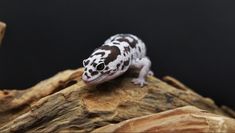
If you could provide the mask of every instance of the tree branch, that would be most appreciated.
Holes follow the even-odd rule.
[[[6,28],[6,24],[5,23],[0,21],[0,45],[1,45],[5,32]]]

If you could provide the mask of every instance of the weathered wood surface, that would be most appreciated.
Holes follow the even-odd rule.
[[[1,45],[5,32],[6,28],[6,24],[5,23],[0,21],[0,45]]]
[[[149,84],[142,88],[131,83],[131,78],[137,76],[136,73],[130,72],[116,79],[101,85],[95,86],[87,86],[81,79],[83,69],[79,69],[75,70],[69,70],[62,72],[47,80],[41,82],[31,88],[23,90],[6,90],[0,91],[0,132],[63,132],[67,131],[82,132],[89,132],[106,125],[121,122],[133,118],[153,114],[164,111],[173,109],[184,106],[191,105],[215,114],[234,117],[234,112],[228,109],[224,110],[215,105],[211,99],[203,97],[193,91],[175,79],[170,77],[165,77],[163,81],[154,77],[148,77]]]
[[[233,119],[226,117],[209,113],[203,110],[201,110],[193,106],[184,106],[186,107],[181,107],[167,111],[166,111],[159,113],[135,118],[123,121],[123,122],[116,124],[111,124],[97,129],[92,133],[121,133],[125,132],[132,133],[141,132],[141,133],[145,132],[156,133],[234,133],[235,131],[235,119]]]

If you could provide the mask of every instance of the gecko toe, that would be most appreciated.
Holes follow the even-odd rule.
[[[149,84],[144,80],[146,79],[139,78],[135,78],[137,79],[133,79],[132,82],[133,83],[137,85],[140,85],[142,88],[143,86]]]
[[[148,73],[148,76],[154,76],[154,72],[150,70]]]

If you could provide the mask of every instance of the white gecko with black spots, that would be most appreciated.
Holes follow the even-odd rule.
[[[126,72],[129,68],[136,68],[140,70],[138,78],[133,79],[132,82],[135,84],[139,84],[142,88],[146,83],[147,85],[146,79],[145,81],[147,75],[153,75],[152,71],[150,71],[151,63],[150,59],[146,56],[146,47],[143,41],[134,35],[128,34],[118,34],[111,37],[107,40],[105,42],[102,46],[94,50],[94,51],[87,59],[83,60],[84,72],[82,76],[83,81],[88,84],[99,84],[113,79],[121,75]]]

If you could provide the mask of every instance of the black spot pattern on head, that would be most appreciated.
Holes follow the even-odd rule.
[[[92,71],[94,70],[90,69],[88,70],[92,77],[93,76],[98,74],[98,72],[96,71]]]
[[[115,46],[104,45],[100,47],[100,49],[105,50],[110,50],[111,52],[106,58],[104,62],[106,65],[113,61],[117,59],[117,56],[121,54],[120,49],[116,46]]]
[[[97,64],[95,63],[93,63],[93,67],[96,67]]]
[[[125,53],[129,53],[130,51],[130,47],[128,46],[129,47],[124,47],[124,51]]]
[[[97,59],[94,59],[91,64],[94,64],[96,60]]]
[[[101,71],[101,74],[110,74],[111,70],[107,70],[109,71]]]
[[[105,73],[109,74],[111,73],[111,70],[110,70]]]
[[[141,52],[141,48],[139,46],[138,48],[139,52]]]
[[[115,44],[119,45],[121,43],[115,42],[112,43]]]
[[[124,70],[125,66],[123,63],[122,66],[121,70]]]
[[[90,72],[88,73],[92,73],[93,72],[92,69],[87,70]]]
[[[91,71],[91,76],[97,75],[99,73],[97,71],[93,71],[92,73]]]
[[[114,73],[115,75],[115,71],[110,72],[112,71],[110,71],[109,74],[111,77]]]
[[[90,76],[89,77],[87,73],[85,73],[85,75],[89,80]]]
[[[85,66],[89,64],[90,60],[85,60],[84,63]]]
[[[124,62],[124,66],[128,66],[130,62],[130,59],[129,59],[125,61]]]
[[[106,70],[110,69],[109,68],[108,65],[105,69]]]
[[[101,55],[103,57],[105,54],[105,52],[98,52],[92,55]]]
[[[116,67],[119,71],[119,68],[121,64],[119,62],[116,66]]]
[[[115,41],[115,36],[111,41],[111,42]]]

